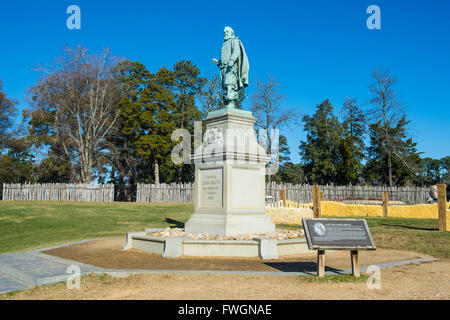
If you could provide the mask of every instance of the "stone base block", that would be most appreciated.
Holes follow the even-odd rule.
[[[177,258],[183,255],[183,240],[188,238],[176,237],[174,238],[166,238],[165,243],[163,255],[164,258]]]
[[[133,238],[133,236],[144,236],[148,233],[146,232],[127,232],[126,237],[126,242],[122,248],[123,250],[127,250],[133,248],[133,242],[132,244]]]
[[[185,225],[185,229],[187,233],[206,234],[214,235],[231,236],[241,234],[275,232],[275,224],[270,219],[270,217],[264,214],[235,214],[231,215],[215,214],[203,214],[197,213],[192,215],[188,222]]]
[[[255,238],[253,239],[259,242],[259,257],[264,260],[277,259],[278,259],[278,242],[276,239],[266,238]]]

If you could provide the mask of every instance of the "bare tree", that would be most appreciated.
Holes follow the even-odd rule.
[[[267,81],[263,82],[256,80],[257,89],[252,97],[252,103],[251,110],[256,120],[255,125],[257,129],[262,131],[265,136],[260,138],[264,138],[267,149],[267,152],[272,156],[271,163],[268,165],[278,167],[279,158],[277,151],[275,155],[272,154],[279,149],[278,148],[276,132],[284,127],[289,127],[292,125],[300,125],[299,119],[301,114],[296,110],[292,108],[282,108],[281,101],[283,97],[278,91],[279,83],[275,79],[268,76]],[[269,183],[271,179],[269,174],[268,175]]]
[[[399,135],[405,131],[404,127],[409,123],[406,119],[405,105],[398,100],[395,88],[397,81],[395,77],[391,75],[389,70],[375,69],[372,74],[373,84],[368,87],[373,95],[369,102],[372,106],[368,113],[368,120],[371,122],[370,127],[372,132],[376,132],[376,136],[382,151],[385,155],[387,159],[388,179],[389,186],[393,186],[393,176],[392,169],[394,156],[403,165],[409,169],[414,171],[413,165],[408,163],[407,156],[403,150],[405,149],[402,136]]]
[[[92,169],[101,167],[114,147],[106,138],[115,127],[114,125],[118,117],[118,102],[120,98],[120,91],[115,80],[112,68],[117,64],[118,59],[111,56],[108,49],[99,55],[89,55],[87,49],[80,46],[76,48],[64,48],[64,54],[52,65],[45,68],[40,68],[41,77],[37,85],[30,90],[32,109],[31,113],[35,123],[46,128],[47,143],[60,143],[66,156],[71,159],[72,171],[77,171],[82,183],[90,183],[92,174]]]
[[[207,116],[209,112],[218,110],[223,108],[223,104],[222,93],[223,89],[218,75],[213,76],[215,77],[210,78],[206,78],[200,97],[199,96],[202,106],[201,111],[204,119]]]

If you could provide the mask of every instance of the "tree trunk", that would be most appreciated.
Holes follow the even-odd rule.
[[[392,166],[391,153],[389,149],[388,151],[388,168],[389,182],[389,186],[391,187],[393,186],[392,177]]]
[[[266,130],[267,144],[267,152],[270,157],[272,157],[272,141],[269,130],[269,127],[264,130]],[[268,170],[269,171],[268,178],[268,184],[270,185],[272,180],[271,177],[273,172],[272,171],[273,168]],[[268,112],[267,117],[269,117],[269,113]],[[274,165],[272,162],[272,166]],[[268,119],[267,121],[269,121]]]
[[[118,199],[118,193],[120,189],[117,183],[117,186],[116,183],[116,171],[114,165],[112,166],[111,177],[110,179],[111,181],[115,186],[114,193],[114,197],[113,201],[117,201]]]
[[[179,185],[180,184],[182,180],[182,169],[181,165],[178,169],[178,177],[177,181]]]
[[[89,165],[85,165],[83,169],[82,179],[82,183],[85,184],[89,184],[91,180],[91,167]]]
[[[89,184],[91,180],[92,159],[92,155],[90,151],[88,146],[82,146],[81,150],[80,159],[80,163],[81,169],[80,167],[81,173],[80,171],[81,179],[81,183],[85,184]]]
[[[178,171],[178,179],[177,179],[179,184],[181,183],[182,179],[182,166],[179,166]],[[183,131],[184,127],[184,109],[182,106],[182,113],[183,115],[181,123],[181,128]]]
[[[154,170],[155,184],[160,184],[159,175],[159,165],[157,160],[155,158],[154,165],[155,165]]]

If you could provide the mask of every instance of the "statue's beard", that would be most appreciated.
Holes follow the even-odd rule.
[[[229,35],[231,36],[226,36],[224,37],[224,41],[226,41],[232,38],[234,36]]]

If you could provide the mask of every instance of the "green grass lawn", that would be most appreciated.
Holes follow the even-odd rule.
[[[51,202],[14,202],[0,201],[0,253],[15,252],[45,247],[84,239],[117,236],[125,236],[126,232],[133,231],[142,231],[147,228],[169,227],[183,227],[185,223],[193,212],[195,207],[191,204],[152,204],[118,203],[99,204],[95,203]],[[433,219],[363,218],[367,220],[376,245],[380,248],[396,249],[420,252],[442,258],[450,258],[450,232],[438,232],[438,221]],[[299,227],[278,224],[277,228],[298,229]]]
[[[413,251],[428,254],[435,257],[444,258],[450,258],[450,232],[439,232],[438,219],[412,219],[390,218],[366,218],[367,221],[377,247]]]
[[[355,217],[354,218],[366,219],[375,244],[377,248],[394,249],[418,252],[430,255],[439,258],[450,258],[450,232],[438,232],[438,219],[415,219],[387,218]],[[283,225],[284,226],[277,226],[291,229],[296,228],[291,226]],[[325,217],[323,218],[337,218],[335,217]]]
[[[194,206],[190,204],[147,204],[125,203],[100,203],[48,202],[18,202],[0,201],[0,253],[14,252],[45,247],[84,239],[117,236],[125,236],[128,231],[143,231],[147,228],[168,227],[182,227],[194,210]]]

